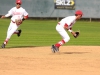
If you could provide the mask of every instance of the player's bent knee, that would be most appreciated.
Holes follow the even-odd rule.
[[[70,37],[68,37],[63,40],[66,42],[68,42],[70,39]]]

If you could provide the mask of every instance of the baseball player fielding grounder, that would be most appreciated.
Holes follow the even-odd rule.
[[[24,20],[28,18],[28,14],[25,9],[24,10],[21,6],[22,2],[21,0],[16,0],[16,6],[9,10],[7,14],[1,17],[2,18],[3,18],[7,17],[12,16],[11,19],[10,25],[9,25],[7,33],[7,36],[4,42],[1,47],[4,48],[5,48],[5,47],[7,44],[12,35],[13,34],[17,34],[18,38],[21,34],[21,31],[23,30],[17,30],[20,25],[21,25]]]
[[[76,21],[77,20],[81,19],[81,18],[83,14],[81,10],[77,10],[75,13],[75,16],[69,16],[64,18],[57,24],[56,29],[58,33],[62,36],[62,40],[57,43],[54,45],[53,44],[51,48],[53,53],[58,52],[59,51],[59,47],[64,44],[70,40],[70,38],[67,32],[66,31],[66,30],[70,32],[71,34],[72,32],[72,34],[76,39],[78,37],[80,33],[78,32],[74,32],[72,29],[72,27]]]

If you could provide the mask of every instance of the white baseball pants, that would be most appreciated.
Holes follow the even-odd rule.
[[[66,31],[61,25],[57,24],[56,28],[57,32],[61,35],[64,41],[67,42],[71,39],[70,38],[67,32]]]
[[[11,21],[7,31],[7,37],[5,38],[10,39],[13,33],[16,32],[16,31],[19,26],[17,25],[15,24],[17,23],[14,23]]]

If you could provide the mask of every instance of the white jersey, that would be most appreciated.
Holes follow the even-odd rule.
[[[68,24],[66,25],[68,25],[68,29],[72,28],[73,25],[76,21],[76,16],[69,16],[64,18],[59,22],[61,26],[62,25],[64,28],[64,25]]]
[[[7,17],[12,16],[11,19],[11,20],[15,22],[15,19],[23,19],[23,17],[28,15],[28,14],[25,9],[24,10],[21,6],[18,10],[16,7],[14,7],[7,12],[9,13],[4,16]]]

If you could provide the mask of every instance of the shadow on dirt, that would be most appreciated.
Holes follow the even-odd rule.
[[[0,48],[1,49],[5,49],[16,48],[29,48],[40,47],[38,46],[12,46],[12,47]]]
[[[88,53],[90,52],[62,52],[62,54],[83,54]]]

